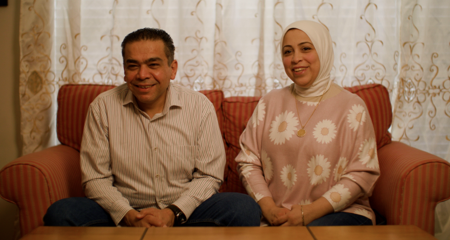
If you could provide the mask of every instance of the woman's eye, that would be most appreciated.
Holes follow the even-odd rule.
[[[292,52],[290,50],[286,50],[285,49],[284,54],[288,54]]]

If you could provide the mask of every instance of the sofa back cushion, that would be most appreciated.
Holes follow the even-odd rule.
[[[226,155],[227,163],[225,173],[226,171],[226,176],[224,184],[222,186],[221,190],[227,192],[237,192],[246,193],[246,192],[239,178],[237,170],[237,165],[234,160],[240,150],[239,138],[246,126],[248,121],[252,114],[260,98],[261,97],[229,97],[224,100],[222,105],[223,111],[223,129],[225,141],[227,146],[226,151]]]
[[[390,132],[387,130],[390,128],[392,121],[392,111],[389,94],[387,89],[383,85],[377,84],[370,84],[366,85],[350,87],[346,87],[347,90],[357,95],[364,100],[367,107],[373,124],[377,142],[377,148],[379,149],[383,146],[390,143],[392,138]]]
[[[91,84],[83,85],[68,84],[61,87],[58,93],[57,102],[58,102],[57,121],[57,135],[61,144],[69,146],[79,151],[84,127],[85,120],[90,103],[101,93],[115,87],[114,85],[95,85]]]

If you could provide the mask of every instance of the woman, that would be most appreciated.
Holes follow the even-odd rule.
[[[311,21],[297,21],[288,26],[284,32],[281,47],[282,58],[286,73],[293,82],[290,86],[272,91],[260,100],[245,130],[240,137],[241,151],[236,158],[241,179],[248,192],[260,204],[265,220],[271,225],[307,225],[311,226],[330,225],[370,225],[375,223],[375,217],[368,200],[379,174],[375,135],[370,117],[362,99],[331,82],[330,75],[334,59],[332,41],[328,30],[321,24]]]

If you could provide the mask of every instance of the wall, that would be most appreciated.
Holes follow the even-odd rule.
[[[0,124],[0,168],[13,160],[19,156],[21,147],[20,126],[19,91],[19,28],[20,0],[10,0],[7,7],[0,7]],[[9,203],[0,198],[0,238],[4,240],[10,240],[15,239],[15,234],[16,230],[14,224],[17,218],[18,211],[15,205]]]

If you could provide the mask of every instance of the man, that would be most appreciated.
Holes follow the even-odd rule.
[[[222,180],[225,163],[225,153],[215,111],[211,102],[203,94],[169,83],[176,75],[178,64],[174,57],[174,47],[172,39],[164,30],[145,28],[131,33],[122,41],[122,53],[126,83],[100,95],[90,105],[84,130],[80,156],[81,160],[82,184],[87,198],[71,198],[60,200],[51,206],[44,217],[44,225],[75,226],[140,226],[144,227],[159,226],[259,226],[261,213],[259,206],[247,195],[235,193],[217,193]]]

